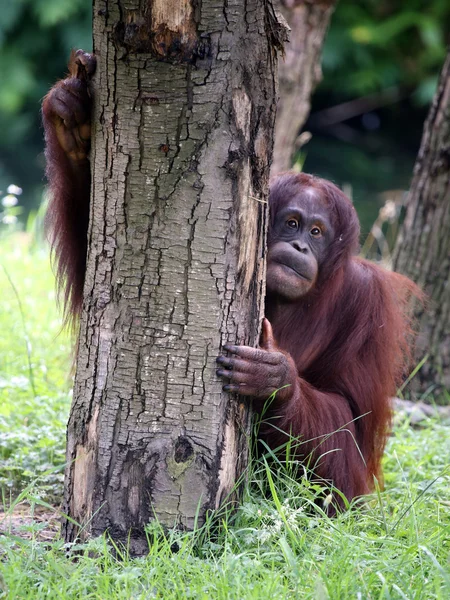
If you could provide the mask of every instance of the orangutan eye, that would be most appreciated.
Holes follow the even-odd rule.
[[[322,234],[322,232],[320,228],[318,227],[313,227],[310,232],[312,236],[316,237],[320,237]]]
[[[293,229],[297,229],[298,227],[298,222],[297,220],[292,218],[293,219],[290,219],[286,222],[287,226]]]

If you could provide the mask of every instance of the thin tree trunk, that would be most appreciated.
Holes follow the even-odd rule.
[[[308,116],[310,109],[310,99],[313,92],[322,77],[321,66],[321,59],[322,49],[329,22],[335,5],[335,0],[279,0],[277,5],[290,28],[289,42],[285,48],[285,59],[280,61],[279,70],[279,80],[280,96],[278,104],[275,139],[274,158],[271,169],[273,174],[290,169],[294,153],[298,150],[298,143],[299,133]]]
[[[276,106],[276,53],[279,27],[269,2],[255,0],[223,2],[184,0],[122,1],[94,0],[94,46],[98,62],[94,87],[93,146],[91,159],[93,176],[88,259],[73,405],[68,428],[65,512],[83,527],[82,531],[70,521],[64,523],[65,540],[99,534],[106,530],[138,555],[147,549],[144,525],[155,516],[165,525],[190,528],[203,521],[206,511],[217,507],[227,498],[247,464],[248,411],[245,405],[223,393],[215,371],[215,358],[227,340],[253,345],[257,342],[263,306],[265,273],[264,262],[267,188]]]
[[[394,265],[397,270],[406,274],[421,286],[428,296],[428,302],[425,308],[416,308],[416,314],[420,329],[415,354],[417,364],[428,353],[428,358],[413,382],[413,390],[419,393],[433,392],[436,399],[442,388],[450,389],[450,52],[442,70],[439,84],[424,130],[407,204],[407,213],[396,248]]]

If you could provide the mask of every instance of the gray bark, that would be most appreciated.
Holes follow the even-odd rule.
[[[293,154],[299,149],[299,133],[310,112],[310,99],[313,92],[322,77],[321,64],[321,57],[322,49],[331,16],[334,9],[335,0],[320,0],[316,1],[302,0],[278,0],[277,6],[290,27],[289,42],[285,47],[285,58],[279,62],[279,80],[280,96],[278,107],[275,138],[274,157],[272,165],[272,175],[292,168]]]
[[[407,203],[407,213],[396,248],[394,259],[395,269],[407,275],[422,287],[427,295],[426,307],[416,307],[415,313],[419,326],[419,335],[415,351],[415,358],[417,363],[427,354],[427,360],[412,383],[412,390],[421,394],[433,392],[436,400],[443,388],[450,389],[450,53],[443,67],[438,88],[426,122]]]
[[[215,370],[215,358],[226,341],[256,345],[264,299],[267,190],[276,106],[276,49],[280,44],[277,23],[270,3],[262,0],[234,1],[154,0],[150,2],[94,0],[94,48],[98,61],[94,90],[91,209],[88,260],[73,402],[68,429],[65,512],[83,527],[82,531],[69,520],[63,525],[66,540],[100,534],[106,530],[138,555],[148,549],[143,526],[156,516],[164,526],[190,528],[228,499],[247,463],[248,405],[222,392]]]

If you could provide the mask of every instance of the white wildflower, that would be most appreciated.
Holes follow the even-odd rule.
[[[15,195],[9,194],[2,199],[2,205],[7,208],[12,207],[17,205],[18,201],[18,200]]]
[[[6,215],[2,218],[2,222],[7,225],[12,225],[16,223],[17,221],[17,217],[13,215]]]
[[[387,200],[384,205],[380,210],[380,216],[384,221],[388,221],[392,222],[396,217],[397,213],[396,206],[395,202],[391,200]]]
[[[23,190],[19,187],[13,184],[12,184],[8,186],[7,190],[8,194],[16,195],[21,195]]]

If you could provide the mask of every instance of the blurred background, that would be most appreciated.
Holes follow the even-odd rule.
[[[311,114],[304,129],[312,133],[312,138],[300,151],[297,160],[304,170],[335,181],[353,197],[362,221],[363,237],[368,232],[388,194],[402,194],[408,187],[420,141],[423,124],[444,59],[450,22],[450,1],[443,0],[340,0],[332,19],[323,54],[323,80],[313,96]],[[0,207],[0,227],[21,227],[39,208],[43,197],[44,181],[43,132],[40,122],[40,102],[55,80],[64,76],[70,48],[91,49],[91,0],[0,0],[1,12],[0,36],[0,197],[13,196]]]

